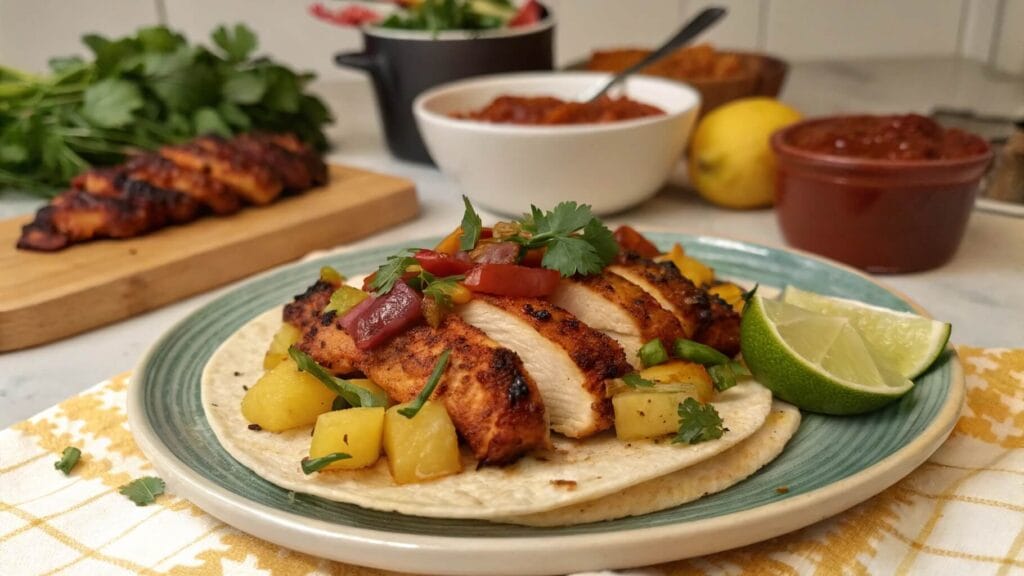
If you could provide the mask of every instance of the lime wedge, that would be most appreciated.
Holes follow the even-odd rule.
[[[901,374],[910,379],[916,378],[932,364],[945,348],[951,333],[951,324],[908,313],[882,308],[851,300],[825,296],[788,286],[783,293],[783,301],[807,310],[834,317],[842,317],[848,319],[870,345],[875,353]]]
[[[827,316],[778,301],[766,300],[756,294],[747,304],[743,313],[741,327],[741,347],[744,360],[756,379],[770,389],[778,397],[808,411],[839,415],[861,413],[876,409],[901,397],[913,387],[913,382],[900,374],[866,342],[850,320],[841,316]]]

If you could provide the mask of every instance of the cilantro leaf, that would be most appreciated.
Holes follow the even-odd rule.
[[[257,39],[255,35],[249,28],[242,24],[236,24],[232,30],[222,25],[217,28],[212,34],[212,38],[214,42],[225,54],[230,62],[240,62],[246,60],[257,47]]]
[[[723,421],[712,404],[702,404],[690,396],[679,404],[677,411],[680,418],[678,432],[672,442],[681,443],[695,444],[720,438],[727,429],[723,427]]]
[[[329,389],[337,394],[352,406],[359,407],[387,407],[388,400],[385,394],[369,390],[351,383],[344,379],[335,377],[317,363],[314,359],[292,345],[289,349],[289,356],[294,360],[300,371],[306,372],[318,379]]]
[[[482,221],[467,197],[463,194],[465,209],[461,225],[462,231],[462,235],[460,241],[460,250],[469,251],[475,248],[479,238],[482,227]]]
[[[465,276],[452,276],[441,278],[434,277],[425,272],[422,274],[430,276],[421,289],[424,296],[433,298],[442,308],[448,309],[452,307],[452,294],[456,289],[459,281],[463,280]]]
[[[132,121],[134,112],[144,106],[144,102],[141,92],[135,84],[126,80],[112,78],[108,78],[89,87],[84,91],[82,114],[93,124],[102,128],[118,128],[123,127]]]
[[[651,380],[645,379],[637,372],[631,372],[623,376],[622,379],[625,384],[632,388],[647,388],[654,387],[655,383]]]
[[[193,118],[196,134],[214,134],[226,137],[230,137],[233,133],[231,129],[214,108],[204,107],[197,110]]]
[[[542,267],[560,272],[565,278],[578,274],[586,275],[599,273],[604,267],[604,263],[593,246],[583,239],[575,236],[552,237],[546,244],[547,249],[542,260]]]
[[[580,205],[572,201],[566,201],[558,204],[549,212],[541,214],[532,206],[534,224],[536,225],[538,235],[545,234],[553,234],[562,235],[569,234],[586,226],[594,217],[589,205]]]
[[[407,406],[398,410],[399,414],[410,419],[415,417],[436,388],[447,366],[451,350],[447,349],[441,353],[425,386],[414,400]]]
[[[165,483],[162,479],[152,476],[149,476],[136,479],[120,487],[118,492],[132,500],[138,506],[145,506],[154,503],[156,498],[164,493],[165,489]]]
[[[335,452],[316,458],[304,458],[301,462],[301,467],[304,474],[309,475],[318,472],[330,464],[342,460],[350,459],[352,457],[348,453]]]
[[[262,99],[267,89],[267,78],[256,71],[249,70],[236,72],[227,77],[222,88],[222,92],[226,100],[240,104],[255,104]]]
[[[66,476],[68,476],[72,470],[78,463],[82,452],[77,448],[70,445],[63,450],[61,459],[54,463],[54,468],[61,471]]]
[[[612,231],[597,218],[593,218],[584,226],[582,234],[583,238],[594,247],[600,259],[605,263],[609,263],[615,259],[618,255],[620,247],[618,243],[615,239]]]
[[[389,292],[397,281],[402,277],[410,266],[418,265],[418,261],[410,255],[415,250],[410,248],[389,257],[384,264],[379,267],[369,287],[375,296],[380,296]]]

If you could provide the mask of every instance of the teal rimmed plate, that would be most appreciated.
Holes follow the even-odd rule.
[[[777,536],[834,515],[884,490],[925,461],[948,436],[959,414],[965,391],[959,362],[951,349],[921,378],[908,396],[881,410],[858,417],[830,417],[806,414],[799,430],[780,457],[752,477],[723,492],[678,507],[638,517],[562,528],[532,528],[474,521],[428,519],[368,510],[304,495],[295,495],[258,477],[222,450],[205,418],[200,399],[200,375],[207,360],[227,337],[255,316],[303,291],[323,265],[332,265],[351,275],[369,272],[400,247],[432,245],[437,239],[425,239],[398,246],[369,249],[298,264],[256,279],[206,305],[175,326],[154,345],[133,375],[128,401],[129,422],[138,444],[173,490],[216,517],[258,537],[308,553],[348,563],[407,572],[462,574],[550,574],[645,565],[716,552]],[[781,289],[786,285],[923,314],[912,302],[855,270],[812,256],[738,241],[654,231],[647,236],[664,248],[681,241],[688,253],[712,265],[719,275]]]

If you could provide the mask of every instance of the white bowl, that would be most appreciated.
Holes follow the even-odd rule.
[[[522,214],[531,204],[547,208],[564,199],[590,204],[596,213],[604,214],[626,209],[651,197],[663,185],[683,153],[700,106],[700,94],[683,83],[653,77],[633,76],[616,93],[661,108],[667,114],[617,122],[545,126],[501,124],[451,118],[450,114],[480,109],[500,95],[531,96],[550,95],[572,101],[610,77],[603,73],[575,72],[567,73],[515,73],[473,78],[439,86],[421,94],[413,104],[415,117],[430,154],[443,172],[458,182],[464,194],[483,207],[505,214]]]

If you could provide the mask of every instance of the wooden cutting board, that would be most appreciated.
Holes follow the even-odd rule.
[[[0,353],[56,340],[147,311],[295,259],[311,251],[350,242],[414,217],[419,212],[414,184],[408,180],[347,167],[331,165],[329,184],[263,207],[251,207],[229,217],[205,217],[185,225],[167,228],[144,237],[120,240],[104,240],[73,246],[54,254],[16,250],[21,228],[32,216],[0,221]]]

